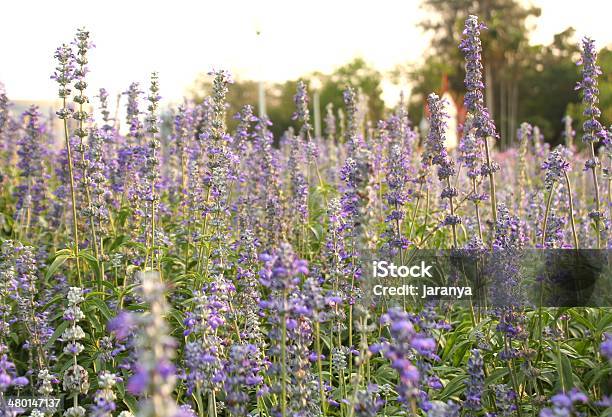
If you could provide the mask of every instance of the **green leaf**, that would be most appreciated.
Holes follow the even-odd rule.
[[[69,323],[68,321],[62,321],[57,327],[54,332],[45,345],[45,348],[48,349],[52,346],[54,342],[58,339],[67,327],[68,327]]]
[[[73,258],[73,254],[58,254],[55,258],[52,263],[47,270],[45,275],[45,279],[47,280],[53,276],[58,269],[59,268],[64,264],[67,259],[69,259]]]

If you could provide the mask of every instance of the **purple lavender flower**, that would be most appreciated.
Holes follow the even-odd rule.
[[[438,166],[438,179],[444,183],[444,187],[441,193],[441,198],[449,200],[450,213],[444,219],[443,224],[451,226],[453,234],[453,245],[457,248],[457,237],[456,226],[461,223],[461,218],[455,214],[454,207],[453,198],[459,195],[456,188],[452,187],[450,179],[456,174],[455,163],[448,154],[445,144],[448,114],[445,109],[446,105],[446,101],[432,92],[428,97],[428,105],[430,112],[430,126],[422,161],[424,167],[428,167],[432,164]]]
[[[19,159],[17,166],[20,170],[20,177],[24,179],[16,188],[15,193],[18,199],[16,206],[20,220],[26,230],[36,221],[33,217],[42,213],[47,208],[46,199],[46,179],[45,170],[43,164],[44,159],[43,138],[46,132],[46,126],[41,120],[42,116],[38,110],[38,106],[31,106],[22,116],[25,123],[25,133],[18,143],[19,147],[17,152]]]
[[[484,97],[483,93],[484,85],[482,73],[482,50],[480,36],[481,30],[486,29],[485,24],[478,22],[477,16],[469,15],[465,22],[465,27],[463,33],[464,37],[461,42],[459,48],[465,53],[465,67],[466,71],[465,84],[467,91],[464,98],[464,103],[467,109],[474,117],[474,127],[477,133],[477,137],[482,139],[490,137],[497,138],[495,126],[491,119],[488,111],[484,105]]]
[[[585,108],[583,114],[587,119],[583,125],[584,133],[582,137],[583,142],[589,144],[606,137],[606,130],[597,119],[602,114],[597,106],[598,100],[598,77],[602,73],[600,68],[597,64],[597,52],[594,41],[588,37],[582,38],[582,49],[581,58],[577,65],[583,65],[582,74],[582,80],[577,83],[576,89],[582,89],[582,100]]]
[[[139,319],[142,327],[139,336],[139,355],[135,373],[128,382],[128,390],[135,394],[146,394],[146,399],[142,402],[139,415],[149,417],[173,417],[177,410],[176,403],[172,396],[172,392],[176,382],[176,370],[172,362],[175,352],[175,342],[169,335],[169,329],[164,317],[169,309],[165,298],[165,287],[160,278],[159,273],[152,271],[139,273],[140,288],[143,299],[149,306],[149,314],[143,315]]]
[[[308,266],[306,261],[297,258],[291,247],[288,243],[283,243],[275,254],[263,254],[260,258],[264,263],[264,268],[260,273],[260,281],[262,285],[273,290],[288,294],[297,286],[301,279],[301,274],[308,274]]]
[[[459,149],[460,155],[458,159],[467,169],[467,174],[469,178],[475,178],[479,176],[480,172],[478,165],[482,160],[482,153],[480,143],[478,140],[472,127],[474,116],[468,113],[462,129],[462,134],[458,149]]]
[[[248,412],[247,407],[250,398],[249,391],[252,390],[263,382],[263,378],[259,373],[259,349],[254,345],[235,345],[230,348],[229,357],[225,364],[224,371],[225,376],[224,383],[224,389],[226,393],[225,403],[231,416],[246,417]]]
[[[266,243],[270,247],[274,247],[280,238],[282,225],[281,220],[283,216],[283,208],[281,205],[281,190],[279,176],[280,169],[276,155],[276,151],[273,146],[273,138],[271,133],[268,128],[272,124],[269,120],[265,118],[259,120],[255,128],[255,146],[260,172],[260,178],[264,185],[260,190],[260,194],[258,198],[260,206],[264,209],[265,215],[265,228],[267,232],[261,243]]]
[[[83,123],[88,120],[90,114],[82,107],[90,101],[85,94],[85,90],[87,86],[85,79],[88,69],[86,65],[88,63],[87,52],[94,46],[89,39],[89,32],[84,29],[78,29],[75,39],[72,43],[76,46],[77,50],[75,57],[74,84],[74,88],[78,91],[72,100],[79,105],[78,110],[71,115],[78,123],[78,127],[74,130],[74,134],[80,138],[81,147],[83,146],[82,141],[88,134],[88,130],[83,128]]]
[[[430,114],[429,123],[430,125],[428,135],[425,144],[425,150],[422,157],[422,162],[424,166],[437,165],[443,166],[448,155],[445,145],[445,139],[446,131],[448,127],[447,120],[449,116],[445,109],[446,101],[432,92],[427,99],[427,103]]]
[[[286,165],[290,175],[292,196],[291,201],[293,205],[294,214],[293,215],[299,224],[307,224],[309,215],[308,208],[308,199],[309,191],[307,181],[302,171],[302,142],[298,137],[293,134],[291,127],[287,133],[291,148],[290,155]]]
[[[597,52],[595,49],[594,41],[586,37],[582,41],[582,49],[581,58],[577,65],[583,65],[582,74],[582,81],[578,82],[576,89],[581,89],[584,108],[583,114],[587,119],[583,124],[583,132],[582,141],[590,145],[591,156],[585,163],[585,170],[591,170],[593,179],[593,184],[595,191],[595,198],[596,208],[589,213],[589,217],[594,220],[597,237],[597,246],[601,249],[601,238],[600,223],[603,218],[599,193],[599,187],[596,169],[601,164],[595,154],[595,142],[599,139],[605,140],[607,136],[606,130],[597,119],[602,114],[597,106],[598,100],[597,94],[599,94],[597,77],[601,74],[601,70],[597,63]]]
[[[193,313],[188,314],[184,322],[186,329],[183,334],[187,336],[194,335],[193,340],[189,340],[185,345],[184,359],[186,374],[186,382],[189,394],[199,389],[202,393],[213,392],[219,388],[222,382],[223,372],[223,364],[222,360],[224,348],[220,334],[227,320],[230,309],[229,301],[235,290],[234,286],[218,277],[217,281],[206,286],[195,296]]]
[[[44,347],[53,333],[53,329],[49,325],[48,319],[49,311],[38,312],[42,302],[38,299],[39,291],[36,284],[39,280],[37,263],[31,247],[25,246],[18,242],[7,240],[0,244],[0,276],[7,280],[7,284],[11,291],[9,297],[16,303],[15,318],[23,323],[28,323],[27,329],[27,339],[22,348],[28,351],[32,358],[31,365],[32,369],[40,370],[46,367],[49,361],[51,353]]]
[[[516,409],[515,400],[516,396],[516,392],[505,384],[494,385],[495,398],[498,411],[497,416],[500,417],[509,417],[513,416]]]
[[[240,112],[235,115],[233,119],[238,120],[238,124],[236,128],[236,132],[234,136],[234,145],[243,156],[247,150],[247,145],[251,138],[250,128],[252,123],[257,122],[258,119],[254,116],[253,111],[253,107],[249,105],[245,105]]]
[[[343,97],[347,116],[346,121],[345,138],[345,142],[348,148],[349,154],[353,154],[360,146],[359,129],[357,122],[357,96],[355,90],[349,86],[343,93]]]
[[[58,94],[60,98],[64,100],[64,106],[57,112],[57,116],[61,119],[66,119],[71,117],[71,111],[65,104],[65,99],[71,95],[70,85],[75,77],[74,55],[72,49],[67,45],[65,44],[56,49],[54,56],[58,63],[56,70],[50,77],[57,82],[59,86]]]
[[[115,399],[116,401],[116,395],[113,389],[119,381],[121,383],[121,378],[108,371],[101,371],[98,377],[98,390],[95,394],[93,400],[93,404],[91,407],[91,417],[111,417],[116,408]]]
[[[542,409],[540,412],[540,417],[547,417],[568,416],[573,415],[576,411],[576,406],[580,404],[584,404],[588,403],[588,397],[576,388],[574,388],[567,393],[560,393],[553,396],[551,398],[552,407]]]
[[[564,240],[566,221],[565,217],[560,217],[556,214],[555,210],[551,210],[548,218],[546,224],[546,232],[544,246],[546,248],[561,248],[565,247]],[[539,231],[538,235],[541,235],[541,231]]]
[[[421,381],[421,373],[411,360],[416,352],[424,356],[435,355],[435,351],[436,345],[434,340],[420,333],[416,330],[409,314],[399,308],[393,308],[381,317],[381,322],[389,325],[389,329],[391,336],[391,341],[382,346],[382,351],[385,357],[391,361],[391,366],[399,373],[399,381],[396,389],[398,393],[400,402],[414,406],[418,402],[422,402],[422,393],[420,385]]]
[[[294,101],[296,109],[292,117],[293,120],[298,120],[301,124],[299,134],[303,140],[310,140],[311,125],[310,124],[310,114],[308,108],[308,96],[306,84],[301,79],[297,84],[297,91],[294,97]]]
[[[141,139],[144,135],[143,131],[144,127],[140,119],[139,98],[143,93],[140,89],[139,83],[134,82],[130,84],[129,89],[122,93],[127,96],[126,115],[126,122],[129,129],[127,137],[128,137],[128,144],[133,145],[141,145]]]
[[[469,415],[476,415],[482,408],[481,399],[482,393],[484,390],[484,364],[481,353],[478,349],[473,349],[467,364],[467,370],[469,378],[466,384],[465,400],[463,404],[464,407],[469,410]]]
[[[612,334],[608,333],[607,332],[604,336],[604,340],[601,344],[600,349],[602,356],[603,356],[609,360],[612,361]]]
[[[521,227],[519,218],[511,214],[505,205],[500,203],[498,207],[498,218],[495,230],[495,237],[493,245],[494,249],[500,249],[505,250],[513,248],[519,248],[523,247],[526,241],[526,238]]]
[[[405,215],[405,210],[404,206],[408,200],[408,192],[407,188],[409,169],[409,162],[407,156],[400,145],[396,144],[391,147],[387,164],[387,171],[385,177],[388,188],[385,198],[390,209],[389,215],[384,220],[388,224],[385,236],[389,239],[386,243],[387,249],[390,255],[394,256],[400,251],[407,249],[410,243],[407,238],[403,235],[401,225]]]
[[[104,88],[100,88],[98,96],[99,102],[99,109],[102,115],[102,119],[104,123],[103,127],[102,127],[104,131],[108,131],[108,130],[112,129],[112,125],[110,124],[113,120],[110,115],[110,111],[108,105],[108,99],[109,95],[108,91]]]
[[[560,145],[549,154],[548,158],[541,166],[542,169],[546,170],[545,179],[544,181],[546,189],[549,190],[553,187],[553,184],[563,180],[566,172],[570,170],[570,163],[564,158],[565,152],[563,145]]]
[[[13,386],[21,387],[28,384],[28,380],[17,376],[17,372],[15,364],[9,360],[7,355],[5,352],[7,351],[7,347],[0,344],[0,393],[7,392],[10,387]]]

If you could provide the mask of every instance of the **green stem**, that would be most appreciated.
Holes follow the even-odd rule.
[[[486,160],[489,173],[488,172],[490,187],[490,191],[491,195],[490,197],[492,214],[494,223],[493,228],[495,229],[497,221],[497,209],[496,190],[495,185],[494,174],[492,169],[490,152],[489,147],[488,138],[485,138],[484,142],[485,148]]]
[[[286,350],[287,334],[286,318],[287,300],[287,295],[285,290],[283,293],[283,310],[281,314],[281,383],[281,417],[287,417],[287,386],[286,382],[287,376],[287,367],[286,358],[287,354]]]
[[[549,194],[547,201],[546,206],[543,222],[542,231],[542,238],[541,243],[543,249],[547,246],[545,244],[546,240],[546,233],[548,218],[549,215],[555,188],[556,182],[553,182],[550,189]]]
[[[597,248],[600,249],[602,245],[601,238],[600,224],[601,206],[599,191],[598,176],[597,178],[596,166],[592,166],[591,170],[592,172],[593,182],[595,193],[595,200],[596,204],[597,216],[594,220],[597,236]],[[595,143],[591,142],[591,156],[593,161],[596,160],[594,144]]]
[[[71,200],[72,208],[73,229],[74,253],[76,262],[78,281],[78,286],[82,287],[79,252],[78,222],[76,204],[76,197],[74,179],[74,173],[72,159],[72,152],[69,137],[67,120],[64,115],[63,121],[65,144],[67,153],[68,167],[70,183]],[[63,97],[63,108],[66,109],[66,97]]]
[[[579,243],[576,230],[574,214],[573,200],[571,182],[566,171],[564,174],[568,191],[568,196],[570,216],[570,220],[575,249],[579,249]],[[610,193],[612,190],[609,189]],[[609,183],[610,186],[610,180]]]

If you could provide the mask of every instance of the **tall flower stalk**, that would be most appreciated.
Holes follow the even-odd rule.
[[[482,49],[480,37],[481,30],[486,29],[485,25],[479,22],[477,16],[469,15],[465,22],[464,37],[460,44],[460,49],[464,52],[466,74],[464,83],[467,90],[464,99],[464,104],[468,112],[474,116],[474,122],[471,128],[475,131],[476,137],[484,144],[486,160],[481,169],[481,175],[489,177],[491,209],[494,223],[497,222],[497,206],[494,173],[499,169],[498,165],[492,160],[489,139],[494,139],[498,137],[495,126],[484,103],[484,85],[482,73]]]
[[[67,410],[65,415],[69,417],[84,417],[85,413],[85,409],[79,405],[79,394],[86,394],[89,388],[89,383],[87,370],[78,363],[78,356],[85,348],[79,341],[85,338],[85,334],[78,322],[84,318],[84,314],[80,308],[80,304],[84,301],[82,289],[77,287],[71,287],[67,293],[68,306],[64,312],[63,317],[69,324],[62,336],[63,339],[67,344],[64,349],[64,353],[72,356],[72,365],[65,372],[63,376],[63,389],[73,397],[73,405]]]
[[[77,280],[79,287],[81,284],[81,275],[79,251],[79,239],[76,195],[72,149],[68,126],[68,120],[72,115],[72,111],[67,105],[67,98],[71,95],[70,85],[74,78],[74,55],[69,45],[64,44],[56,50],[54,57],[57,61],[57,65],[55,73],[50,77],[59,84],[58,95],[62,102],[62,108],[56,112],[59,119],[63,120],[63,127],[70,185],[72,216],[72,230],[75,260],[77,272]]]
[[[570,165],[564,157],[565,148],[561,145],[551,152],[546,161],[541,165],[545,172],[545,187],[549,193],[547,200],[543,222],[542,231],[542,237],[541,244],[543,248],[546,247],[546,241],[548,225],[548,218],[550,213],[556,184],[561,181],[565,180],[567,188],[569,203],[569,212],[573,238],[574,242],[574,247],[578,250],[578,240],[575,226],[573,202],[571,183],[568,174]]]
[[[84,211],[84,216],[89,219],[89,223],[91,236],[91,244],[93,245],[94,255],[98,263],[99,270],[101,270],[100,257],[94,213],[94,208],[92,207],[91,188],[91,181],[89,169],[89,165],[86,160],[86,148],[85,139],[89,134],[89,129],[85,127],[85,123],[89,120],[90,116],[83,105],[90,103],[85,93],[87,87],[87,83],[85,77],[88,72],[87,64],[88,62],[87,52],[93,45],[89,39],[89,32],[83,29],[78,29],[75,40],[73,42],[76,48],[74,78],[75,82],[74,87],[76,91],[73,101],[78,104],[78,110],[72,113],[73,119],[77,122],[77,126],[74,131],[74,135],[78,137],[78,152],[81,158],[79,163],[81,171],[82,187],[84,191],[86,207]]]
[[[480,205],[482,200],[486,199],[486,195],[478,192],[478,181],[480,174],[480,168],[478,165],[482,158],[482,153],[480,144],[475,135],[472,125],[474,122],[474,116],[471,114],[467,114],[466,119],[462,128],[462,135],[459,147],[460,154],[458,160],[467,170],[467,175],[470,180],[472,188],[472,192],[468,198],[473,202],[477,222],[478,234],[478,239],[483,242],[482,222],[480,212]]]
[[[582,89],[582,101],[584,106],[583,115],[587,118],[583,125],[584,133],[581,140],[589,146],[591,153],[591,158],[585,162],[585,170],[591,170],[595,197],[595,201],[596,209],[589,212],[589,217],[594,221],[597,237],[597,245],[600,250],[602,246],[602,241],[600,228],[603,217],[601,206],[598,177],[598,170],[600,162],[595,153],[595,146],[599,139],[605,139],[607,136],[607,132],[597,119],[602,114],[597,106],[598,100],[598,76],[602,73],[600,68],[597,64],[597,50],[596,52],[594,41],[586,37],[582,41],[582,49],[581,58],[578,64],[583,66],[582,72],[582,80],[577,84],[576,89]]]
[[[45,192],[46,192],[44,163],[43,137],[45,133],[45,124],[41,121],[42,117],[36,106],[32,106],[23,114],[25,134],[18,141],[19,148],[17,152],[19,159],[17,166],[20,170],[21,182],[15,189],[18,200],[16,204],[17,216],[20,221],[23,237],[27,237],[33,221],[33,216],[40,215],[45,207]]]
[[[430,160],[432,164],[438,166],[438,179],[445,184],[441,194],[442,199],[448,199],[449,203],[449,213],[445,218],[443,224],[451,227],[453,239],[453,247],[458,249],[457,225],[461,224],[461,218],[455,214],[455,209],[454,198],[458,196],[458,190],[451,183],[451,178],[456,174],[455,164],[448,154],[445,145],[448,114],[445,109],[446,101],[432,92],[428,97],[428,106],[430,113],[430,128],[427,139],[424,159]]]
[[[170,330],[164,316],[170,311],[165,295],[165,286],[161,280],[159,272],[155,271],[139,272],[141,296],[148,307],[148,314],[143,314],[140,318],[141,331],[139,332],[138,347],[138,361],[136,365],[136,372],[128,382],[127,388],[131,393],[144,395],[144,399],[139,409],[137,417],[174,417],[177,410],[176,403],[172,395],[176,381],[176,369],[172,362],[175,352],[175,342],[169,334]]]
[[[147,184],[146,197],[148,205],[148,214],[150,217],[150,235],[145,239],[149,244],[147,255],[151,260],[151,268],[154,269],[157,258],[157,252],[155,248],[156,222],[156,207],[159,199],[156,189],[159,177],[159,159],[158,152],[160,148],[160,142],[157,136],[159,132],[157,111],[160,98],[159,89],[158,74],[154,72],[151,76],[150,93],[147,99],[149,100],[148,113],[146,118],[147,126],[147,131],[150,135],[150,139],[145,164],[145,179]],[[159,268],[159,260],[157,265]]]

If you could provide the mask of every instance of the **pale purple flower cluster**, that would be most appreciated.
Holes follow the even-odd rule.
[[[482,394],[485,387],[484,364],[481,352],[477,349],[473,349],[467,363],[467,370],[469,377],[466,383],[465,401],[462,406],[469,410],[469,415],[476,415],[482,408]]]
[[[477,178],[480,174],[479,164],[481,163],[483,157],[481,147],[479,142],[472,127],[474,116],[468,113],[462,129],[462,134],[458,149],[460,154],[459,153],[458,161],[464,165],[468,169],[467,174],[469,178]]]
[[[565,158],[565,150],[562,144],[560,145],[550,152],[546,161],[542,163],[541,168],[546,171],[544,183],[547,190],[551,189],[555,183],[563,180],[565,175],[570,170],[570,164]]]
[[[10,361],[6,353],[7,347],[0,344],[0,393],[4,393],[8,391],[10,387],[16,387],[18,388],[23,387],[29,384],[29,380],[25,377],[21,377],[17,376],[17,372],[15,364]]]
[[[224,367],[224,387],[226,394],[225,403],[230,414],[237,417],[247,415],[249,401],[251,397],[250,392],[263,383],[263,378],[260,374],[259,357],[259,350],[256,345],[248,344],[246,345],[234,345],[230,348],[229,355]]]
[[[520,248],[524,246],[526,239],[518,217],[512,215],[508,209],[504,204],[500,203],[498,206],[498,218],[495,230],[495,237],[493,245],[494,248],[500,250],[505,250],[515,248]]]
[[[129,130],[127,135],[128,139],[128,145],[142,145],[141,140],[144,135],[143,131],[144,127],[140,119],[141,112],[139,108],[139,102],[140,96],[144,93],[140,89],[139,83],[133,82],[123,94],[127,96],[126,113],[126,122]]]
[[[601,69],[597,64],[597,51],[593,40],[587,37],[582,39],[582,49],[581,58],[578,64],[583,66],[582,72],[582,80],[577,83],[576,89],[581,89],[584,108],[583,114],[587,119],[583,125],[584,133],[582,137],[583,142],[589,144],[595,142],[599,139],[605,139],[608,134],[597,118],[601,116],[601,112],[597,106],[599,90],[598,87],[598,77],[602,74]]]
[[[87,51],[94,46],[89,39],[89,32],[84,29],[78,29],[76,37],[72,43],[76,47],[77,51],[74,57],[75,61],[74,78],[74,87],[77,92],[73,99],[75,103],[79,104],[79,109],[72,114],[72,117],[78,122],[78,126],[74,129],[74,134],[81,139],[81,147],[84,146],[82,141],[88,134],[87,128],[83,128],[83,124],[90,116],[83,106],[89,102],[88,98],[85,94],[85,90],[87,86],[85,79],[88,69],[86,65],[88,62]]]
[[[453,204],[453,198],[458,196],[458,190],[450,184],[450,178],[456,174],[455,163],[448,154],[445,144],[446,136],[446,131],[448,127],[447,121],[449,116],[446,110],[446,101],[432,92],[428,97],[428,106],[430,113],[430,127],[426,143],[426,147],[423,157],[422,162],[425,167],[432,165],[438,165],[438,171],[437,172],[439,180],[444,184],[441,194],[441,198],[448,199],[451,208]],[[453,212],[446,215],[443,223],[450,226],[454,226],[461,223],[461,218]]]
[[[495,402],[497,406],[497,413],[494,415],[497,417],[513,417],[516,410],[516,406],[515,401],[517,395],[515,391],[506,384],[498,384],[493,387],[495,395]]]
[[[21,184],[16,187],[15,193],[18,200],[16,205],[18,210],[27,211],[36,215],[41,213],[47,208],[46,197],[46,176],[43,164],[44,156],[45,152],[43,146],[43,142],[46,131],[46,127],[42,120],[42,116],[38,110],[38,106],[32,106],[24,112],[22,117],[25,124],[25,134],[19,139],[17,154],[19,158],[17,166],[20,170],[20,175],[23,179]],[[26,224],[28,213],[21,213],[23,223]]]
[[[409,163],[407,155],[400,145],[396,144],[391,147],[387,164],[387,169],[385,177],[388,188],[385,197],[390,210],[389,214],[386,216],[385,221],[388,225],[388,229],[386,233],[388,240],[389,255],[393,256],[399,251],[407,248],[409,244],[408,240],[403,234],[400,225],[405,216],[405,210],[404,206],[408,200],[408,193],[407,186],[409,178]]]
[[[604,336],[604,340],[601,344],[600,349],[602,356],[603,356],[609,360],[612,361],[612,333],[606,333]]]
[[[493,138],[497,138],[495,126],[484,103],[484,97],[483,93],[484,85],[482,73],[482,49],[480,37],[481,30],[486,29],[485,24],[478,22],[477,16],[469,15],[465,22],[465,27],[463,33],[464,37],[461,42],[459,47],[463,52],[465,56],[465,66],[466,74],[464,83],[467,90],[464,99],[464,103],[469,113],[473,114],[474,118],[473,128],[477,130],[477,137],[484,139],[489,137]]]
[[[168,311],[168,306],[165,295],[165,286],[161,280],[158,272],[152,271],[139,273],[140,289],[142,298],[148,306],[148,314],[139,316],[141,327],[139,334],[138,351],[138,362],[135,368],[135,374],[128,380],[127,388],[130,393],[143,395],[145,400],[141,403],[139,416],[146,417],[174,417],[177,407],[172,395],[176,382],[176,366],[172,363],[175,353],[176,342],[169,334],[169,328],[165,318]]]
[[[398,372],[399,378],[396,390],[400,401],[406,404],[417,401],[421,402],[424,395],[420,386],[421,376],[418,368],[413,362],[412,358],[417,354],[427,357],[435,355],[436,343],[434,339],[417,331],[409,314],[398,308],[393,308],[381,317],[381,322],[388,325],[391,336],[391,340],[379,346],[370,347],[374,352],[381,351],[385,357],[391,361],[391,366]],[[421,403],[421,407],[428,408],[426,403]]]
[[[51,75],[51,79],[55,80],[59,84],[58,96],[63,99],[65,99],[71,95],[70,85],[74,78],[75,67],[74,64],[74,54],[69,45],[65,44],[57,48],[54,57],[57,61],[58,65],[55,72]],[[69,109],[65,106],[56,113],[60,119],[66,119],[70,117],[71,113]]]
[[[294,101],[296,109],[292,117],[293,120],[298,120],[301,124],[299,134],[303,140],[310,140],[310,133],[311,129],[310,120],[310,115],[308,107],[308,96],[306,84],[301,79],[297,85],[297,91],[294,97]]]
[[[343,97],[346,110],[346,123],[345,136],[344,140],[348,147],[349,155],[352,155],[360,147],[360,141],[357,122],[357,95],[354,89],[349,86],[343,93]]]
[[[91,407],[91,417],[112,417],[113,413],[116,409],[115,401],[117,397],[114,391],[116,384],[122,382],[122,378],[108,371],[102,371],[98,376],[98,389],[95,394],[93,400],[93,404]]]
[[[220,336],[227,321],[230,310],[229,299],[235,291],[234,285],[219,278],[218,281],[205,286],[195,299],[195,306],[193,312],[187,314],[184,323],[186,328],[184,336],[195,336],[185,344],[184,360],[186,373],[185,378],[189,394],[198,390],[207,392],[217,389],[221,384],[223,376],[223,364],[222,360],[224,347]]]

